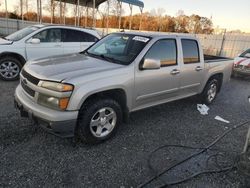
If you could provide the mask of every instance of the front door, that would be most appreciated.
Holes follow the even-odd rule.
[[[41,43],[35,44],[29,42],[30,40],[26,43],[26,48],[27,58],[28,60],[33,59],[41,58],[50,56],[59,55],[63,54],[64,50],[63,49],[63,44],[61,38],[61,29],[55,28],[51,29],[46,29],[34,35],[32,38],[36,38],[40,40],[40,42]]]
[[[175,39],[161,39],[154,43],[152,47],[148,51],[144,57],[144,60],[149,59],[160,60],[161,64],[161,68],[153,70],[142,70],[138,69],[135,74],[135,104],[134,106],[135,110],[149,106],[162,103],[172,99],[178,97],[178,94],[180,82],[179,67],[177,55],[177,43]]]

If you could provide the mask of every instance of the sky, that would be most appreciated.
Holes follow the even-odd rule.
[[[210,18],[212,15],[212,20],[215,27],[218,26],[221,28],[225,28],[229,30],[235,30],[239,29],[245,32],[250,32],[250,0],[236,0],[238,1],[232,0],[230,1],[228,0],[174,0],[142,0],[145,6],[144,10],[149,11],[154,8],[154,9],[163,8],[167,11],[164,13],[174,17],[179,10],[183,10],[186,15],[196,14]],[[138,13],[138,8],[134,8]]]
[[[196,14],[210,18],[211,16],[214,26],[215,27],[225,28],[228,30],[235,30],[239,29],[245,32],[250,32],[250,0],[236,0],[238,1],[233,0],[229,1],[229,0],[173,0],[142,0],[145,6],[143,11],[149,11],[149,12],[153,9],[163,8],[167,11],[164,13],[171,16],[175,16],[178,10],[183,10],[186,15]],[[8,6],[10,10],[12,9],[14,4],[16,5],[20,0],[12,0],[7,2],[10,4]],[[129,12],[129,6],[124,4],[123,7],[126,11],[127,15]],[[134,6],[133,13],[139,13],[139,8]],[[4,0],[0,0],[1,6],[1,11],[4,7]],[[29,0],[32,1],[37,2],[34,0]]]

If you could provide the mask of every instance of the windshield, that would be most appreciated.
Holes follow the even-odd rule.
[[[126,65],[130,64],[133,61],[146,45],[150,39],[150,38],[137,35],[127,34],[110,34],[101,40],[91,47],[85,52],[89,55],[90,55],[104,59],[112,62],[121,64]]]
[[[11,34],[4,38],[11,41],[17,41],[21,39],[30,34],[40,28],[34,26],[30,26],[28,27],[27,27]]]
[[[250,58],[250,49],[247,50],[240,55],[240,57]]]

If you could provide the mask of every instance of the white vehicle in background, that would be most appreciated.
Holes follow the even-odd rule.
[[[52,56],[65,54],[76,53],[84,50],[95,42],[101,38],[97,31],[93,29],[89,29],[73,27],[56,25],[35,25],[27,27],[7,36],[0,39],[0,79],[7,80],[15,80],[19,78],[19,74],[22,67],[26,62],[26,61],[40,58]]]
[[[237,77],[238,76],[250,76],[250,49],[249,49],[245,51],[244,52],[234,59],[233,74],[233,76]]]

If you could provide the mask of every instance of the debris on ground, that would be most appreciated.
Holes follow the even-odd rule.
[[[230,121],[226,120],[219,116],[216,116],[215,119],[222,122],[226,123],[230,123]]]
[[[197,104],[197,109],[200,113],[202,115],[208,115],[208,113],[209,107],[207,105],[203,104]]]

